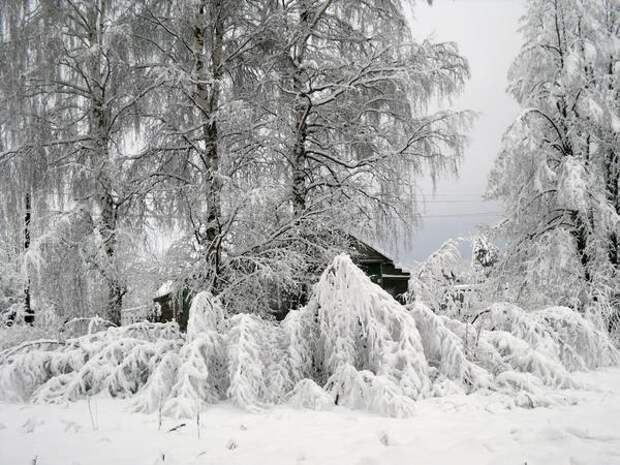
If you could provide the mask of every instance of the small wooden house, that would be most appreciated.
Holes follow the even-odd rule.
[[[166,281],[159,289],[153,299],[154,303],[158,305],[158,314],[156,319],[160,322],[177,321],[181,330],[185,331],[189,317],[189,310],[191,303],[191,293],[186,287],[178,288],[173,281]]]
[[[408,292],[408,284],[411,276],[410,273],[399,268],[395,264],[387,255],[366,243],[354,237],[353,245],[357,253],[351,257],[355,264],[364,271],[371,281],[379,285],[390,294],[399,302],[404,303]]]
[[[356,253],[352,254],[353,262],[368,275],[372,282],[380,286],[398,301],[404,304],[408,291],[408,284],[410,277],[410,273],[398,268],[388,256],[365,242],[351,236],[350,238]],[[176,287],[173,281],[166,281],[160,288],[153,299],[158,307],[157,321],[164,322],[176,320],[183,331],[186,329],[189,316],[189,310],[191,303],[191,292],[186,288]],[[291,308],[299,305],[299,298],[280,292],[274,292],[273,315],[278,319],[283,319]]]

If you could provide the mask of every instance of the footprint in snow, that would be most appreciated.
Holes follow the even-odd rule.
[[[65,425],[64,431],[67,432],[72,432],[76,433],[82,430],[82,426],[77,423],[73,421],[62,420]]]
[[[226,444],[225,448],[226,447],[229,450],[234,450],[238,448],[238,444],[234,439],[230,439]]]
[[[567,427],[565,431],[572,435],[581,439],[588,440],[592,440],[604,442],[609,442],[616,441],[620,440],[620,437],[611,435],[597,434],[590,433],[588,430],[581,429],[574,427]]]
[[[355,465],[380,465],[381,462],[374,458],[369,456],[365,456],[360,459]]]
[[[33,433],[36,428],[37,427],[43,424],[44,424],[44,420],[36,418],[37,417],[30,417],[22,426],[22,427],[25,433]]]

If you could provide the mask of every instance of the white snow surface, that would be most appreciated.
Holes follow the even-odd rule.
[[[67,405],[0,403],[0,465],[32,464],[57,465],[139,465],[231,464],[248,465],[308,464],[335,465],[443,464],[614,465],[620,464],[620,432],[617,427],[620,416],[620,368],[608,368],[586,373],[574,373],[580,382],[589,386],[585,389],[561,391],[570,402],[550,408],[511,408],[512,402],[502,394],[479,392],[469,395],[457,394],[417,401],[414,417],[404,419],[389,418],[339,407],[326,411],[316,411],[280,406],[252,413],[226,403],[204,408],[200,416],[200,437],[195,421],[164,418],[159,430],[157,414],[131,413],[130,402],[101,396],[93,397],[90,402],[91,418],[87,399]],[[182,423],[186,425],[173,431],[168,431]]]
[[[159,289],[157,291],[155,295],[155,298],[157,298],[165,296],[173,292],[174,290],[174,281],[170,280],[163,282]]]

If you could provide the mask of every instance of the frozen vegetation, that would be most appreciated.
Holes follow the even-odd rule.
[[[424,262],[411,267],[408,287],[397,262],[416,246],[414,232],[420,213],[420,178],[458,174],[474,114],[452,106],[470,78],[470,66],[455,43],[415,39],[409,1],[308,0],[270,1],[239,0],[0,0],[0,465],[94,463],[292,463],[404,463],[523,463],[620,464],[615,426],[620,410],[620,136],[619,9],[612,0],[526,0],[521,25],[523,46],[510,69],[508,89],[521,111],[506,131],[485,194],[505,207],[499,222],[475,232],[471,262],[461,257],[462,239],[448,240]],[[367,248],[380,263],[379,274],[360,258]],[[358,435],[338,451],[339,430]],[[401,280],[397,290],[382,278]],[[74,433],[73,444],[57,445]]]
[[[135,411],[192,419],[207,405],[227,400],[240,407],[253,411],[270,405],[286,403],[299,408],[330,409],[337,405],[395,417],[408,417],[414,413],[416,401],[426,398],[479,391],[504,393],[515,405],[528,408],[563,403],[560,390],[580,387],[572,372],[618,365],[620,355],[606,333],[575,312],[562,306],[529,312],[510,304],[493,304],[476,316],[472,322],[435,314],[421,302],[403,306],[375,284],[344,255],[336,257],[322,275],[305,307],[291,311],[281,323],[246,314],[228,315],[215,297],[203,291],[194,298],[187,333],[181,335],[175,323],[139,323],[120,328],[112,328],[65,340],[34,340],[0,352],[0,394],[5,401],[31,401],[37,403],[66,403],[105,392],[114,397],[130,398]]]

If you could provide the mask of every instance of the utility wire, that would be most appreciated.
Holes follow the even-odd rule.
[[[500,216],[504,213],[500,211],[482,211],[480,212],[469,212],[449,214],[419,214],[418,217],[425,218],[459,217],[493,216]],[[149,218],[159,218],[164,219],[168,218],[183,219],[188,218],[184,215],[172,215],[161,213],[162,214],[152,213],[147,213],[143,214],[131,213],[123,216],[138,218],[140,217]],[[50,213],[57,214],[70,213],[70,211],[54,210],[39,210],[38,213]]]

